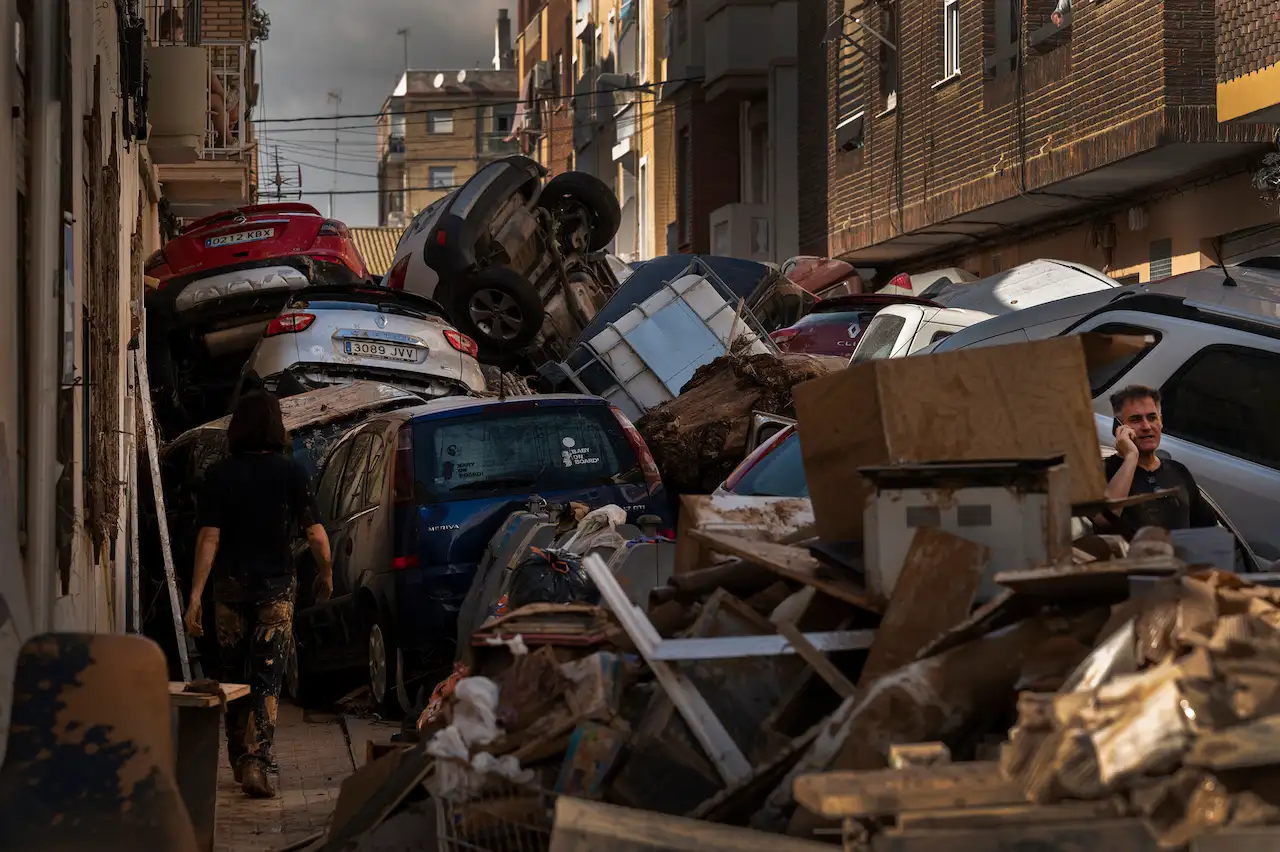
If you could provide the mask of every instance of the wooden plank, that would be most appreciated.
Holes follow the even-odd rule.
[[[888,760],[890,768],[900,770],[925,768],[930,766],[949,765],[952,761],[952,756],[947,744],[939,742],[898,744],[890,746]]]
[[[841,698],[850,698],[854,693],[856,687],[827,658],[793,623],[782,623],[777,626],[778,631],[789,642],[791,646],[819,676],[823,678]]]
[[[1280,717],[1270,716],[1258,720],[1217,731],[1206,731],[1198,734],[1189,753],[1183,759],[1183,765],[1203,768],[1216,771],[1280,765]]]
[[[1030,804],[943,809],[915,812],[905,812],[899,815],[897,825],[902,832],[925,830],[994,829],[1009,825],[1085,822],[1119,817],[1119,812],[1112,799],[1097,801],[1067,802],[1051,805],[1034,805]]]
[[[1026,799],[1020,788],[1002,776],[995,762],[970,762],[916,769],[855,772],[832,772],[799,776],[794,782],[794,799],[810,812],[829,819],[896,815],[901,812],[982,806],[1026,804]]]
[[[995,575],[995,582],[1021,595],[1052,598],[1089,596],[1105,591],[1128,592],[1128,578],[1136,576],[1169,577],[1186,567],[1182,560],[1166,556],[1090,562],[1086,564],[1054,566],[1018,571],[1001,572]]]
[[[662,641],[643,613],[632,604],[602,559],[595,553],[584,559],[584,567],[600,592],[603,600],[616,615],[628,635],[683,718],[726,784],[735,784],[749,776],[752,770],[750,764],[696,689],[687,679],[663,661],[652,659],[653,651]]]
[[[1126,852],[1158,852],[1160,846],[1140,819],[1100,820],[1069,823],[1034,824],[1017,824],[995,827],[909,831],[889,830],[876,837],[872,845],[873,852],[937,852],[940,848],[952,852],[992,852],[998,850],[1042,850],[1046,852],[1097,852],[1115,850]],[[1233,847],[1231,852],[1240,852]]]
[[[652,649],[651,659],[669,662],[691,660],[737,659],[747,657],[795,655],[797,650],[789,638],[781,635],[761,635],[707,638],[665,639]],[[876,634],[875,630],[857,630],[801,634],[800,638],[820,657],[823,652],[859,650],[871,647]]]
[[[230,702],[247,696],[250,691],[250,686],[243,684],[220,684],[223,698],[210,694],[185,691],[186,684],[181,682],[169,682],[168,688],[171,706],[178,707],[205,708],[219,706],[223,701]]]
[[[891,596],[891,600],[867,659],[859,683],[864,686],[879,677],[912,661],[922,649],[968,617],[990,555],[987,548],[935,528],[918,528]]]
[[[184,681],[190,681],[192,676],[188,650],[187,636],[183,622],[184,608],[179,595],[168,526],[159,460],[158,442],[145,355],[146,346],[142,345],[133,352],[137,382],[137,396],[147,448],[147,454],[153,491],[158,531],[169,599],[171,607],[181,672]]]
[[[830,852],[831,846],[810,841],[787,838],[729,826],[603,804],[563,796],[557,799],[549,852],[597,852],[603,848],[614,852]]]
[[[865,588],[844,577],[835,576],[803,548],[761,541],[751,541],[729,533],[692,530],[690,536],[705,543],[713,550],[735,556],[770,570],[782,577],[811,586],[832,597],[874,613],[883,612],[883,607],[871,597]]]

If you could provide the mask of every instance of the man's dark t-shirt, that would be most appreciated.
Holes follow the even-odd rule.
[[[197,505],[197,528],[210,527],[220,529],[219,546],[212,573],[215,600],[224,603],[263,603],[293,596],[295,581],[291,544],[295,530],[303,530],[319,521],[319,514],[304,471],[291,458],[274,454],[245,454],[229,456],[209,466]]]
[[[1163,458],[1159,467],[1154,472],[1137,467],[1130,491],[1130,497],[1174,488],[1178,493],[1126,508],[1120,515],[1121,523],[1127,528],[1126,532],[1131,535],[1143,527],[1150,526],[1171,530],[1216,526],[1216,518],[1203,497],[1190,471],[1179,462]],[[1105,475],[1109,482],[1123,465],[1123,458],[1118,454],[1105,459]]]

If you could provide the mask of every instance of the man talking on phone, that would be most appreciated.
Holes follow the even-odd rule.
[[[1118,520],[1124,534],[1131,536],[1143,527],[1152,526],[1169,530],[1216,526],[1216,518],[1203,497],[1191,473],[1183,464],[1168,458],[1162,459],[1156,454],[1161,442],[1163,428],[1159,390],[1132,384],[1112,395],[1110,399],[1115,419],[1115,455],[1106,459],[1105,468],[1108,483],[1106,494],[1109,499],[1115,500],[1172,489],[1172,494],[1127,508],[1117,517],[1108,513],[1107,520],[1114,524]]]

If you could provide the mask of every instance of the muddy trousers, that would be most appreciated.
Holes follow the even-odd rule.
[[[222,682],[243,683],[250,685],[250,695],[228,704],[225,723],[230,761],[234,767],[249,759],[259,760],[265,766],[271,763],[279,697],[281,692],[292,634],[294,603],[288,599],[259,604],[215,604],[215,618],[217,637],[222,657]]]

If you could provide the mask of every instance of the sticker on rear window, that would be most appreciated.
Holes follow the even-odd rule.
[[[564,437],[561,442],[563,449],[561,454],[564,467],[569,468],[576,466],[600,464],[601,460],[599,456],[592,456],[592,451],[590,447],[577,447],[575,438],[569,437]]]

